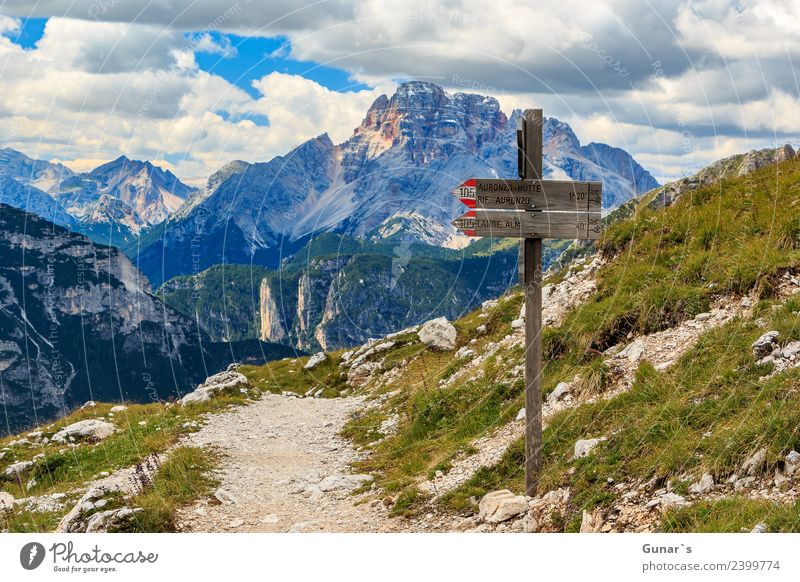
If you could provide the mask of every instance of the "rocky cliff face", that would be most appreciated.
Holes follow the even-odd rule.
[[[180,395],[206,376],[208,369],[217,370],[232,360],[250,357],[236,346],[227,345],[227,356],[214,344],[206,346],[207,337],[191,320],[168,307],[152,294],[148,282],[127,257],[115,248],[100,245],[40,218],[5,205],[0,205],[0,378],[3,388],[0,399],[6,418],[4,429],[13,429],[59,416],[78,404],[91,400],[121,400],[146,401]]]
[[[436,226],[415,239],[450,246],[456,233],[449,222],[459,213],[460,204],[450,193],[456,182],[471,175],[516,178],[516,115],[509,119],[492,97],[459,93],[451,95],[432,83],[412,82],[402,84],[394,95],[377,98],[350,139],[336,146],[326,134],[308,141],[288,154],[264,163],[236,166],[228,177],[212,184],[164,228],[160,235],[146,241],[139,259],[144,272],[155,282],[188,272],[192,246],[200,258],[199,269],[222,263],[255,263],[275,267],[316,232],[333,231],[360,237],[380,236],[381,226],[403,217],[418,216]],[[654,179],[625,152],[600,143],[582,147],[569,126],[554,119],[545,120],[545,173],[547,177],[604,180],[608,206],[613,206],[657,185]]]
[[[407,250],[393,255],[363,254],[313,259],[295,279],[290,277],[261,282],[260,340],[289,343],[303,350],[334,350],[359,344],[371,338],[417,324],[437,316],[457,317],[486,299],[498,296],[515,278],[516,254],[514,250],[497,253],[494,257],[472,257],[460,260],[418,256],[412,247],[400,243],[397,248]]]

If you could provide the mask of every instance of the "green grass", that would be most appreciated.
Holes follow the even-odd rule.
[[[620,495],[607,481],[639,483],[655,478],[663,482],[672,480],[677,491],[709,471],[720,481],[736,471],[755,450],[766,446],[770,467],[790,450],[800,448],[800,370],[792,370],[763,381],[759,380],[770,368],[756,365],[749,346],[765,330],[787,320],[793,306],[784,305],[772,311],[766,328],[758,328],[751,321],[737,320],[709,332],[666,373],[658,373],[646,361],[640,366],[632,389],[610,400],[585,405],[554,415],[544,433],[542,492],[568,484],[572,495],[572,520],[579,518],[581,510],[611,505]],[[519,439],[506,453],[498,465],[480,471],[462,487],[445,497],[444,504],[454,510],[464,510],[470,506],[470,499],[504,486],[520,492],[523,488],[524,444]],[[572,450],[576,439],[607,436],[588,458],[572,461]],[[719,519],[739,523],[733,516],[722,515]],[[688,529],[689,516],[678,522]],[[723,504],[716,508],[717,513],[728,506]]]
[[[663,532],[731,533],[748,532],[758,523],[766,523],[768,532],[800,532],[800,501],[790,504],[783,504],[762,500],[755,500],[737,496],[720,500],[699,502],[690,506],[670,511],[663,517]]]
[[[262,366],[241,366],[237,371],[245,375],[252,384],[263,391],[275,393],[292,392],[303,395],[311,388],[323,388],[322,397],[335,397],[348,388],[338,366],[342,352],[328,353],[328,359],[311,370],[305,370],[304,365],[308,362],[308,357],[286,359],[270,362]]]
[[[152,482],[144,491],[125,502],[130,507],[143,508],[125,526],[117,531],[158,533],[175,531],[176,526],[175,519],[177,510],[190,504],[195,500],[208,495],[219,483],[209,475],[215,464],[215,455],[208,451],[191,447],[180,447],[171,451],[168,458],[155,475]]]

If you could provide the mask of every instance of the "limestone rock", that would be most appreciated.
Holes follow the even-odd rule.
[[[526,409],[523,407],[524,408],[520,408],[516,416],[515,420],[520,421],[525,419],[526,417]]]
[[[137,513],[144,510],[141,508],[133,508],[123,507],[123,508],[101,511],[90,516],[86,522],[85,529],[85,533],[98,533],[107,532],[111,529],[119,527],[127,521]]]
[[[481,500],[479,504],[479,518],[486,523],[501,523],[528,511],[528,502],[524,496],[516,495],[506,489],[487,493]]]
[[[4,491],[0,491],[0,512],[11,509],[13,505],[14,501],[14,497],[10,494]]]
[[[598,511],[590,512],[583,510],[580,529],[580,533],[597,533],[601,532],[603,525],[603,519],[602,512]]]
[[[210,400],[216,395],[222,392],[229,391],[237,391],[243,388],[247,389],[252,387],[244,375],[238,372],[232,371],[224,371],[209,377],[192,392],[184,396],[180,401],[182,405],[205,402]]]
[[[565,382],[560,382],[548,396],[547,399],[547,403],[552,406],[565,396],[570,393],[570,385]]]
[[[645,347],[644,341],[640,338],[638,338],[619,352],[616,356],[618,358],[627,358],[632,363],[638,362],[642,357],[644,355]]]
[[[757,451],[742,464],[741,470],[745,475],[752,476],[760,474],[764,469],[766,465],[766,458],[767,452],[766,448],[762,448]]]
[[[710,492],[714,487],[714,480],[713,475],[707,473],[702,476],[700,480],[689,487],[689,492],[696,494],[705,494]]]
[[[785,460],[785,465],[784,469],[786,476],[790,477],[800,473],[800,453],[794,450],[792,450],[786,455]]]
[[[105,439],[115,433],[117,429],[114,425],[108,422],[97,419],[88,419],[71,424],[65,427],[52,436],[52,440],[56,442],[63,442],[71,437],[75,439],[98,441]]]
[[[354,386],[360,386],[367,382],[374,374],[380,372],[383,368],[382,362],[365,362],[350,369],[347,376],[347,382]]]
[[[14,463],[8,466],[5,471],[5,474],[7,477],[18,478],[26,471],[35,464],[31,461],[19,461],[21,462]]]
[[[215,491],[214,496],[221,503],[227,505],[232,505],[237,503],[238,501],[235,496],[234,496],[224,489],[220,488]]]
[[[304,366],[304,369],[310,370],[321,364],[325,362],[328,358],[325,352],[320,351],[310,357],[308,361]]]
[[[82,518],[84,514],[98,507],[95,502],[100,499],[110,491],[105,486],[97,486],[88,490],[72,508],[68,513],[64,515],[56,528],[54,533],[65,533],[85,531],[86,523]]]
[[[754,356],[759,359],[771,354],[777,346],[777,339],[779,335],[779,332],[774,330],[765,333],[756,340],[752,345],[752,351]]]
[[[574,446],[574,457],[577,459],[585,457],[589,455],[595,446],[601,442],[605,438],[592,438],[590,439],[581,439],[577,441]]]
[[[762,522],[763,523],[758,523],[751,531],[750,533],[766,533],[768,528],[766,524]]]
[[[116,405],[110,409],[110,412],[115,413],[123,412],[127,410],[127,406],[121,405]]]
[[[471,349],[466,346],[462,346],[455,354],[456,359],[462,359],[471,358],[475,356],[475,351]]]
[[[454,349],[457,335],[455,327],[444,317],[440,317],[429,321],[422,325],[418,333],[419,339],[429,347],[439,350],[449,350]]]

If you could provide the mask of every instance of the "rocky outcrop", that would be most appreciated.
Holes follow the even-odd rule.
[[[457,333],[455,327],[443,317],[428,321],[422,325],[418,333],[419,339],[430,348],[438,350],[449,350],[454,349],[456,341]]]
[[[774,331],[769,331],[758,338],[752,345],[752,351],[754,356],[759,359],[769,355],[778,347],[777,340],[780,332]]]
[[[663,208],[671,205],[683,194],[714,183],[726,178],[740,177],[749,174],[762,167],[796,157],[796,153],[790,144],[779,147],[757,150],[724,158],[702,169],[692,176],[669,183],[658,189],[650,199],[648,205],[653,208]]]
[[[246,391],[252,387],[246,377],[242,374],[235,371],[226,371],[214,375],[208,378],[193,391],[186,395],[180,400],[181,404],[185,406],[191,404],[206,402],[212,399],[217,395],[223,393],[230,393],[238,391]]]
[[[283,324],[283,319],[273,296],[269,279],[265,277],[261,281],[259,289],[259,300],[260,328],[259,339],[264,341],[283,342],[287,337],[288,333]]]
[[[318,352],[311,356],[308,361],[304,366],[304,369],[309,370],[313,369],[319,365],[325,362],[328,358],[325,352]]]
[[[479,504],[479,519],[487,523],[498,523],[506,521],[528,511],[528,502],[524,496],[516,495],[506,489],[487,493],[481,500]]]
[[[95,442],[105,439],[115,433],[118,429],[111,423],[97,419],[88,419],[68,425],[53,435],[52,440],[56,442],[60,442],[78,440],[87,440]]]

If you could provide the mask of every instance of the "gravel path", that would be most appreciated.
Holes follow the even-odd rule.
[[[214,498],[201,500],[179,514],[179,530],[184,531],[213,532],[284,532],[291,531],[358,532],[399,531],[403,529],[402,521],[390,518],[380,502],[363,500],[351,493],[368,478],[351,474],[350,463],[357,459],[357,452],[337,435],[351,413],[363,407],[363,402],[356,398],[321,399],[284,397],[269,394],[251,405],[233,409],[229,412],[209,416],[203,428],[185,439],[185,445],[215,448],[223,454],[219,469],[220,487]]]

